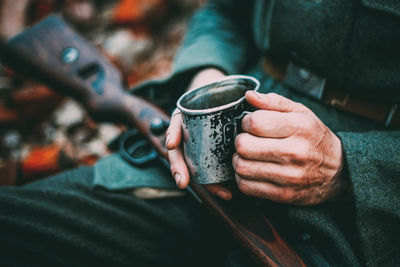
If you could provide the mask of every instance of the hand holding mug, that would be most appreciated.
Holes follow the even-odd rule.
[[[188,186],[190,179],[188,168],[185,162],[182,147],[182,117],[180,112],[177,108],[173,113],[171,117],[170,125],[167,132],[166,145],[168,149],[168,154],[171,165],[171,172],[177,184],[178,188],[184,189]],[[209,68],[199,72],[194,78],[188,88],[188,91],[216,81],[221,79],[226,75],[218,69]],[[207,190],[213,194],[217,195],[223,199],[228,200],[232,198],[232,194],[229,190],[218,184],[211,184],[209,185],[203,185]]]
[[[236,137],[235,144],[236,152],[232,159],[237,185],[242,192],[252,196],[269,199],[275,201],[303,205],[311,205],[320,203],[333,198],[346,191],[349,185],[347,181],[341,177],[341,171],[343,167],[343,160],[341,142],[308,108],[301,104],[275,94],[263,94],[248,92],[246,96],[246,101],[260,110],[254,112],[244,117],[242,123],[243,132]],[[177,109],[172,116],[171,123],[167,135],[167,146],[171,163],[171,170],[179,188],[185,188],[189,182],[189,172],[184,160],[183,152],[181,148],[182,134],[182,116]],[[227,189],[219,185],[205,185],[209,191],[227,200],[232,197],[232,193]]]
[[[233,156],[233,164],[236,174],[236,181],[239,188],[245,194],[257,197],[269,199],[274,201],[302,205],[315,205],[333,198],[346,191],[348,184],[346,180],[341,177],[341,171],[343,167],[342,145],[340,139],[327,127],[323,124],[313,112],[303,105],[276,94],[261,94],[254,92],[246,92],[246,99],[250,104],[259,109],[243,118],[242,123],[243,132],[237,136],[235,144],[237,153]]]

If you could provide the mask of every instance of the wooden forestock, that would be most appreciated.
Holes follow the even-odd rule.
[[[150,103],[144,100],[129,94],[124,90],[119,72],[102,56],[90,45],[70,28],[59,16],[50,16],[43,21],[1,45],[0,54],[4,63],[18,73],[48,84],[53,89],[63,94],[75,97],[85,106],[94,119],[99,121],[124,122],[136,126],[150,141],[162,157],[168,159],[167,151],[164,145],[165,132],[156,132],[150,128],[155,119],[161,119],[165,122],[169,122],[169,116],[161,110]],[[303,262],[293,249],[280,237],[263,213],[256,209],[253,202],[239,198],[226,202],[218,199],[211,195],[200,185],[191,184],[191,188],[211,212],[223,222],[241,244],[261,266],[304,266]]]

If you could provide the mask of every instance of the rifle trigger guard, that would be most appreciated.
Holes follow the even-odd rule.
[[[135,129],[131,130],[127,130],[121,137],[119,141],[119,152],[122,158],[129,163],[135,166],[142,166],[147,164],[157,159],[159,154],[154,150],[149,142]]]

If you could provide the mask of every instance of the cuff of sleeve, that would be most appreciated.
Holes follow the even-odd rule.
[[[224,45],[214,40],[208,36],[204,36],[197,39],[195,43],[187,46],[180,50],[175,58],[174,65],[176,73],[189,69],[195,69],[201,67],[213,67],[219,69],[228,75],[237,74],[239,73],[243,66],[242,58],[237,56],[238,51],[233,47]]]
[[[399,197],[400,183],[400,159],[399,155],[400,147],[400,132],[382,131],[372,131],[374,132],[354,133],[338,133],[342,141],[343,148],[346,158],[346,163],[348,167],[349,177],[353,187],[352,193],[354,197],[354,221],[358,231],[359,242],[363,245],[363,249],[366,259],[367,265],[377,266],[386,263],[393,262],[393,255],[398,255],[399,251],[398,246],[398,240],[392,238],[394,229],[399,226],[400,210],[400,201]]]
[[[170,189],[176,189],[175,183],[168,170],[159,164],[154,164],[154,165],[141,168],[132,166],[125,161],[117,154],[114,154],[101,159],[94,167],[94,185],[97,187],[101,187],[110,190],[122,190],[141,187],[146,187]]]
[[[168,77],[164,79],[153,80],[147,81],[131,89],[131,93],[142,97],[155,104],[164,110],[171,113],[176,106],[176,102],[179,97],[185,92],[191,81],[194,75],[203,69],[208,68],[216,68],[225,71],[219,66],[203,62],[198,64],[188,64],[177,69]]]
[[[353,192],[356,202],[361,203],[363,207],[373,207],[380,203],[390,204],[392,198],[398,193],[394,192],[396,185],[400,186],[398,177],[400,170],[400,163],[398,154],[399,144],[399,136],[388,133],[377,132],[355,133],[339,132],[338,135],[342,142],[343,149],[347,167],[348,175],[353,188]]]

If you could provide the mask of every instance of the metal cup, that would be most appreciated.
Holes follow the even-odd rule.
[[[249,90],[257,91],[259,88],[259,81],[253,77],[241,75],[228,76],[221,80],[187,92],[181,96],[176,105],[182,113],[183,127],[183,139],[184,157],[190,173],[191,179],[194,183],[203,184],[220,183],[234,178],[234,171],[232,165],[232,156],[235,150],[234,143],[235,138],[241,130],[241,120],[243,116],[254,109],[245,100],[245,92]]]

